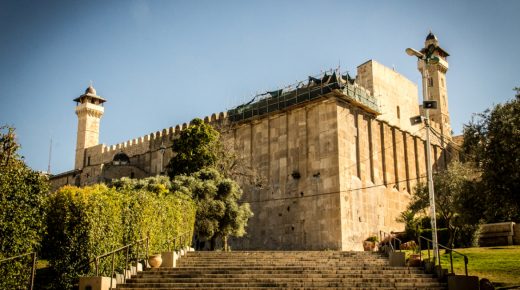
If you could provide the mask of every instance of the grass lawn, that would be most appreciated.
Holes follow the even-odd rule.
[[[468,267],[468,275],[489,279],[496,287],[503,287],[520,286],[520,246],[501,246],[497,247],[463,248],[454,250],[467,256],[469,260]],[[456,274],[464,275],[464,261],[463,256],[453,253],[454,270]],[[444,254],[444,250],[441,250],[441,263],[444,268],[450,270],[449,254]],[[427,252],[423,250],[423,258],[427,256]]]

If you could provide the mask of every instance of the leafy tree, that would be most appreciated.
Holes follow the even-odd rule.
[[[216,164],[218,156],[218,151],[220,147],[219,134],[212,126],[203,122],[204,121],[196,117],[186,129],[182,130],[178,138],[173,141],[172,148],[176,155],[172,158],[167,166],[168,174],[171,178],[180,174],[191,174],[205,167],[212,166]]]
[[[520,165],[520,88],[515,88],[516,98],[504,104],[495,105],[492,109],[476,115],[469,124],[464,126],[464,138],[463,149],[469,160],[475,163],[482,171],[482,188],[481,199],[485,200],[484,215],[488,222],[511,221],[520,221]]]
[[[480,222],[479,215],[474,215],[473,211],[481,201],[474,199],[475,185],[478,179],[478,174],[469,165],[458,162],[453,162],[449,165],[447,170],[437,173],[434,177],[434,181],[436,212],[441,221],[439,223],[445,224],[448,230],[448,246],[453,246],[457,236],[462,231],[475,231]],[[413,220],[413,216],[419,213],[426,214],[429,210],[429,196],[427,184],[419,184],[408,208],[402,215],[401,219],[407,223],[415,226],[418,222]],[[464,241],[464,244],[471,244],[471,241]],[[476,227],[467,227],[472,224]]]
[[[242,195],[242,191],[236,182],[228,178],[224,178],[216,169],[210,168],[205,168],[189,176],[183,175],[176,176],[173,181],[173,189],[191,195],[197,204],[197,209],[195,227],[195,232],[200,240],[211,240],[211,248],[214,249],[217,237],[223,238],[224,247],[227,251],[227,240],[229,236],[242,237],[245,233],[248,219],[253,216],[248,203],[240,204],[239,201]]]
[[[232,142],[228,142],[233,138],[222,138],[227,134],[234,129],[229,123],[218,123],[211,125],[203,122],[203,120],[196,118],[190,122],[190,126],[181,132],[178,138],[173,141],[172,148],[176,155],[169,162],[167,166],[168,175],[173,178],[177,175],[183,174],[188,175],[207,167],[216,168],[223,176],[236,180],[240,180],[242,183],[253,184],[258,187],[266,182],[254,169],[247,165],[245,161],[241,159],[235,154]]]
[[[0,126],[0,259],[39,250],[42,237],[45,230],[44,218],[46,199],[46,194],[48,190],[48,181],[46,176],[32,170],[24,163],[23,159],[17,152],[20,147],[16,141],[15,129],[7,126]],[[0,289],[22,289],[27,287],[30,273],[29,259],[0,264]]]

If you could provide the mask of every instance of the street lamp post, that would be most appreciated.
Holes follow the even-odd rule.
[[[437,107],[435,105],[431,107],[423,105],[425,113],[426,143],[427,150],[426,151],[427,174],[428,182],[428,187],[430,210],[432,232],[433,248],[433,255],[434,263],[438,262],[440,266],[440,259],[437,234],[435,199],[434,186],[433,181],[430,149],[431,145],[430,138],[430,127],[429,110]],[[439,62],[439,57],[433,56],[434,46],[430,45],[425,54],[411,48],[407,48],[406,52],[408,55],[417,57],[425,65],[421,72],[422,76],[423,90],[423,99],[426,101],[422,104],[432,104],[429,99],[428,90],[428,86],[429,68],[430,64],[435,64]]]

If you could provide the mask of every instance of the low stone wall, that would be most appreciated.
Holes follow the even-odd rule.
[[[485,224],[481,226],[481,231],[479,239],[479,246],[500,246],[513,245],[513,237],[517,237],[520,233],[518,230],[516,236],[514,229],[517,228],[514,222],[504,222],[502,223]]]
[[[514,224],[513,231],[514,229],[513,244],[516,245],[520,245],[520,224]]]

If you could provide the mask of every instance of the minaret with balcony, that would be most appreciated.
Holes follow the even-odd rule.
[[[427,80],[422,84],[428,86],[428,96],[423,96],[425,100],[432,100],[437,101],[437,109],[430,110],[430,120],[435,123],[440,127],[441,133],[445,138],[451,138],[452,131],[450,121],[450,117],[448,109],[448,99],[446,79],[446,73],[449,67],[447,59],[449,55],[444,49],[439,46],[439,42],[436,36],[431,31],[427,36],[425,42],[425,46],[421,51],[421,53],[426,54],[432,51],[432,55],[439,59],[438,63],[428,65]],[[418,70],[424,75],[425,66],[423,61],[419,60],[418,63]]]
[[[77,103],[75,111],[78,117],[77,140],[76,146],[75,167],[76,170],[82,170],[88,162],[85,155],[85,149],[99,144],[99,132],[100,120],[104,112],[103,102],[107,101],[98,95],[92,84],[86,89],[85,93],[73,100]]]

